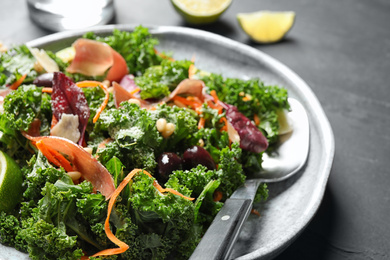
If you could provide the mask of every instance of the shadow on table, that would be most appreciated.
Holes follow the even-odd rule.
[[[281,254],[275,260],[287,260],[295,259],[304,260],[315,259],[319,260],[324,259],[335,259],[335,257],[339,259],[364,259],[359,257],[360,253],[346,248],[340,247],[331,242],[331,238],[335,232],[334,228],[334,224],[337,220],[337,202],[333,194],[330,186],[328,186],[325,193],[321,206],[311,222],[302,234]]]

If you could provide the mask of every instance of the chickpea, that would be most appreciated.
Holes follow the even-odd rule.
[[[163,137],[166,138],[167,138],[172,135],[175,130],[175,126],[176,127],[173,123],[167,123],[165,128],[163,132],[162,133]]]
[[[157,120],[156,124],[157,130],[161,133],[165,130],[167,123],[166,119],[162,118],[161,118]]]
[[[139,106],[141,106],[141,103],[138,99],[132,98],[128,100],[129,103],[136,104]]]
[[[77,171],[69,171],[71,172],[67,172],[67,173],[72,180],[75,181],[76,181],[81,178],[81,173]]]
[[[110,81],[109,80],[106,80],[102,81],[102,84],[107,88],[111,87],[110,86]]]

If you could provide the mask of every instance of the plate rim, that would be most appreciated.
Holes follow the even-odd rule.
[[[320,135],[324,141],[324,146],[322,150],[325,152],[324,159],[325,157],[324,165],[322,171],[319,188],[320,190],[315,193],[316,197],[310,200],[313,204],[305,216],[296,223],[298,226],[291,236],[282,238],[283,243],[277,243],[277,245],[273,245],[264,252],[259,249],[237,258],[238,259],[248,259],[267,258],[274,257],[291,244],[303,231],[313,218],[319,207],[322,201],[328,181],[332,166],[335,152],[335,144],[333,132],[329,121],[319,101],[312,90],[304,80],[291,69],[281,62],[260,50],[245,44],[214,33],[198,29],[179,26],[164,26],[144,25],[142,26],[148,28],[152,35],[163,35],[169,33],[174,33],[183,35],[199,37],[205,40],[209,40],[215,43],[236,48],[242,52],[248,53],[256,59],[262,61],[273,70],[277,71],[285,78],[294,83],[296,87],[294,90],[300,94],[296,96],[305,97],[297,99],[303,103],[304,108],[309,106],[314,109],[310,112],[317,116],[310,119],[316,121],[316,124],[320,125]],[[129,24],[116,24],[112,25],[106,25],[77,30],[60,32],[41,37],[27,42],[26,45],[30,47],[36,47],[71,38],[80,36],[87,32],[91,31],[102,34],[109,33],[116,29],[128,31],[132,31],[139,25]]]

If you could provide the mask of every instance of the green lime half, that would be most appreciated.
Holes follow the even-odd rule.
[[[0,211],[10,212],[16,205],[21,199],[22,195],[22,181],[23,183],[22,173],[18,164],[9,156],[5,152],[0,151]]]
[[[191,24],[206,24],[211,23],[216,21],[219,17],[231,4],[233,0],[171,0],[172,4],[179,14],[181,14],[186,21]]]

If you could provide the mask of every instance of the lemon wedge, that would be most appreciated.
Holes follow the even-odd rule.
[[[291,11],[280,12],[266,11],[257,11],[259,12],[247,13],[241,13],[237,14],[237,18],[240,25],[246,34],[253,40],[260,43],[271,43],[276,42],[281,40],[292,27],[294,23],[295,19],[295,12]]]
[[[220,16],[231,4],[233,0],[171,0],[172,3],[177,12],[182,15],[182,16],[188,23],[193,24],[208,24],[216,21]]]

